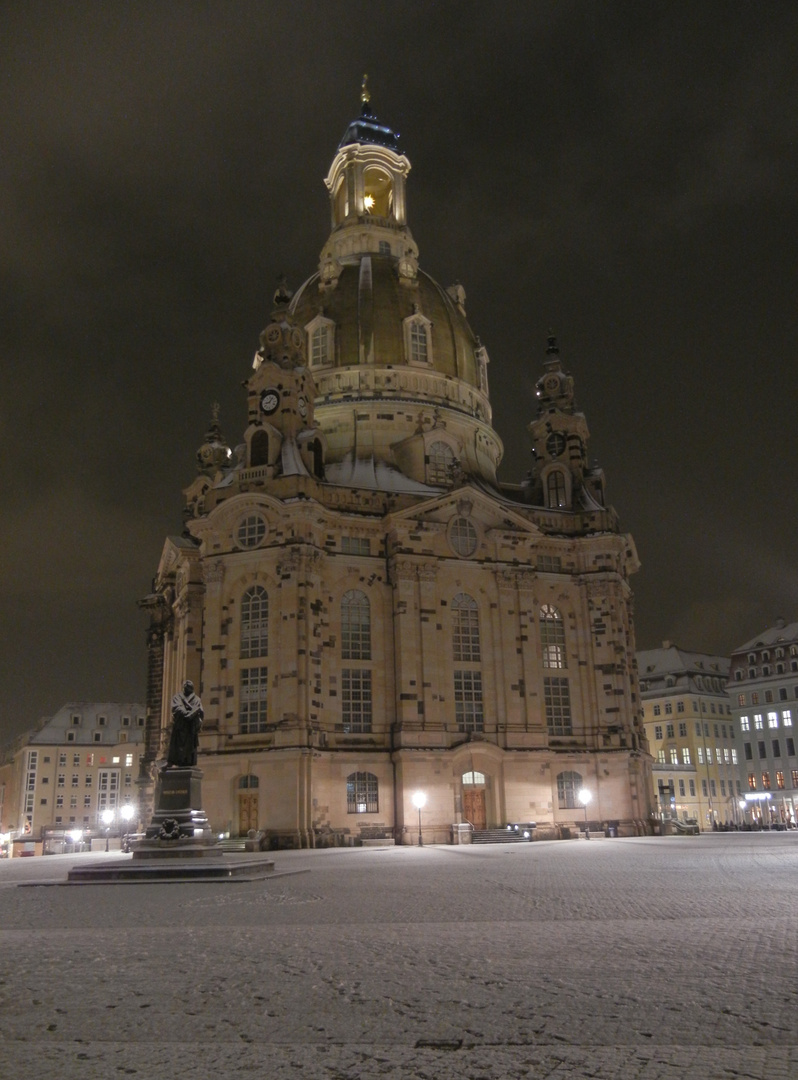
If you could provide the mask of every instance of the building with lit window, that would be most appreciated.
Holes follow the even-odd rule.
[[[193,679],[206,708],[200,748],[204,807],[215,830],[240,835],[258,828],[275,845],[307,846],[375,839],[416,842],[419,820],[413,792],[426,793],[421,825],[426,841],[447,841],[461,824],[482,828],[511,820],[536,821],[554,832],[585,817],[575,793],[591,790],[590,817],[628,834],[644,829],[650,814],[650,764],[639,716],[629,578],[639,566],[634,545],[605,499],[603,473],[588,462],[588,428],[552,337],[534,385],[538,408],[528,427],[533,467],[522,483],[501,483],[496,476],[504,448],[492,424],[487,351],[468,323],[463,285],[443,288],[423,271],[408,223],[406,187],[410,164],[392,130],[376,120],[364,89],[362,113],[346,130],[326,178],[332,225],[315,273],[294,294],[281,282],[246,383],[247,420],[238,446],[228,445],[216,414],[197,454],[197,476],[185,490],[185,532],[166,541],[151,594],[141,602],[149,617],[148,724],[142,781],[152,780],[168,736],[170,699],[185,678]],[[521,379],[529,359],[515,360]]]
[[[739,754],[726,687],[729,669],[728,658],[683,650],[666,640],[660,649],[639,651],[637,656],[641,698],[647,739],[654,761],[652,772],[655,804],[659,818],[676,818],[681,821],[696,821],[702,831],[721,825],[738,823],[740,819],[738,803],[740,797]]]
[[[107,827],[102,817],[104,811],[118,811],[127,803],[138,806],[136,787],[145,734],[145,708],[144,704],[107,702],[97,703],[73,702],[65,705],[52,717],[43,719],[38,728],[18,738],[4,753],[0,770],[1,808],[0,832],[41,841],[43,834],[80,829],[98,834]]]
[[[796,755],[796,727],[798,723],[798,622],[788,625],[780,618],[774,626],[766,629],[755,638],[736,649],[732,654],[729,690],[741,754],[740,773],[746,822],[759,824],[795,825],[798,802],[798,759]]]

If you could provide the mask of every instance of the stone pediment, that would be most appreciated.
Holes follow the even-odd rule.
[[[170,578],[176,571],[179,561],[187,555],[190,557],[199,554],[197,542],[189,538],[171,535],[166,538],[157,570],[157,579],[162,580]]]
[[[455,515],[473,519],[485,533],[494,531],[522,533],[537,537],[544,535],[539,527],[518,509],[499,499],[494,498],[468,484],[455,490],[392,514],[391,521],[396,528],[412,528],[415,523],[446,526]]]

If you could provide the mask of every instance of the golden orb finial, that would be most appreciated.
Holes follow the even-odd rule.
[[[368,75],[364,73],[361,88],[361,92],[360,99],[362,104],[369,104],[371,96],[367,85]]]

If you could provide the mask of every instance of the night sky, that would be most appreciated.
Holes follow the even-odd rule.
[[[634,579],[638,648],[652,648],[668,637],[688,649],[726,654],[779,617],[798,618],[798,565],[795,558],[798,295],[798,5],[773,2],[331,2],[7,3],[0,10],[0,303],[2,481],[0,635],[0,741],[71,700],[144,700],[146,623],[135,602],[148,592],[166,534],[181,532],[181,490],[195,476],[194,455],[218,400],[226,438],[239,443],[246,422],[243,388],[280,271],[294,289],[314,271],[330,225],[324,177],[347,124],[358,112],[361,74],[368,71],[376,115],[399,131],[411,164],[407,212],[423,268],[442,284],[464,283],[469,320],[489,351],[494,424],[505,444],[502,479],[518,482],[529,468],[528,424],[550,326],[555,331],[591,431],[590,453],[606,470],[609,498],[636,542],[643,568]]]

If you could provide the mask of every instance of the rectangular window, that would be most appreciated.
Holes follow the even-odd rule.
[[[720,783],[721,796],[724,797],[726,796],[726,789],[725,780],[721,778]]]
[[[92,795],[88,794],[84,796],[84,802],[83,804],[85,809],[91,809],[91,796]]]
[[[685,722],[679,722],[679,737],[687,737],[687,726]]]
[[[70,809],[74,809],[77,808],[77,795],[70,795]]]
[[[781,756],[780,749],[780,741],[777,739],[772,739],[772,757],[776,758]]]
[[[705,721],[703,725],[704,736],[708,738],[709,736],[709,724]]]
[[[756,692],[752,692],[751,697],[751,704],[755,705],[759,704],[759,694]]]
[[[763,729],[763,719],[762,714],[754,714],[754,725],[755,729],[759,730]]]
[[[689,748],[682,748],[682,764],[687,765],[691,765],[691,759],[690,752]]]
[[[71,779],[71,786],[76,789],[79,785],[79,775],[73,773]]]
[[[57,777],[57,786],[62,789],[65,785],[65,774],[59,773]]]
[[[454,670],[454,677],[455,718],[460,732],[484,731],[484,724],[481,671]]]
[[[127,768],[132,767],[133,763],[133,753],[126,753],[125,758],[125,765]]]
[[[734,766],[738,764],[737,752],[736,748],[731,748],[731,762]]]
[[[746,703],[746,697],[745,693],[739,693],[738,696],[738,706],[744,707]]]
[[[708,787],[706,779],[702,779],[702,792],[705,798],[708,796]]]
[[[791,773],[792,786],[794,789],[798,789],[798,770],[792,770]]]
[[[747,741],[744,745],[744,752],[746,760],[752,760],[753,756],[752,751],[752,744]]]
[[[695,797],[696,793],[695,781],[693,779],[689,779],[688,783],[689,785],[689,792],[691,797]]]
[[[665,702],[665,711],[666,715],[672,715],[673,711],[672,704],[671,702]]]
[[[773,690],[765,690],[765,703],[773,703]]]
[[[756,790],[756,776],[752,773],[748,773],[748,785],[750,790]]]
[[[677,713],[685,713],[685,706],[684,701],[680,700],[677,703]]]
[[[782,723],[784,727],[792,727],[792,719],[791,710],[785,709],[782,713]]]
[[[667,738],[674,738],[674,727],[673,723],[668,723],[666,726],[666,734]]]
[[[768,712],[767,715],[769,728],[778,728],[778,714],[775,712]]]
[[[764,740],[759,740],[757,746],[758,744],[758,754],[760,759],[766,758],[766,745]]]
[[[742,715],[740,718],[740,723],[741,731],[745,732],[749,731],[750,727],[749,720],[748,716]]]
[[[680,797],[685,798],[685,782],[682,778],[678,780],[679,789],[679,793]]]
[[[104,809],[115,809],[118,804],[119,799],[120,775],[118,770],[102,770],[98,770],[98,790],[97,811],[100,815]],[[90,796],[84,796],[84,808],[91,803]],[[88,805],[85,800],[89,799]]]
[[[706,747],[705,751],[706,753],[706,763],[711,766],[712,763],[712,752],[710,747]]]
[[[661,707],[659,704],[655,704],[653,708],[653,713],[656,717],[657,716],[661,715]]]
[[[549,735],[572,735],[572,725],[569,683],[568,679],[551,677],[544,677],[544,697],[548,731]]]
[[[703,748],[700,746],[698,746],[696,751],[698,764],[703,765],[704,761]]]
[[[787,754],[790,758],[795,756],[795,747],[794,740],[791,736],[786,739],[786,746]]]
[[[242,668],[240,674],[240,695],[239,730],[241,734],[248,734],[264,732],[267,726],[267,703],[268,683],[267,667]]]
[[[66,753],[59,753],[59,766],[65,767],[67,762],[67,757]]]
[[[86,772],[84,780],[84,786],[88,788],[92,788],[92,774]]]
[[[678,765],[679,762],[678,757],[678,750],[673,746],[670,750],[670,760],[671,764]]]
[[[64,804],[64,794],[58,794],[56,798],[56,808],[63,808]]]
[[[537,556],[537,568],[539,572],[548,573],[561,573],[561,556],[547,555],[542,554]],[[798,697],[798,687],[796,687],[796,697]]]
[[[654,732],[656,740],[661,740],[663,736],[663,729],[661,725],[655,725]]]
[[[370,542],[368,538],[360,538],[344,536],[341,539],[341,547],[342,553],[360,556],[370,556]]]
[[[784,789],[785,785],[784,778],[784,773],[781,771],[776,771],[776,785],[778,789]]]
[[[698,720],[695,723],[695,734],[700,737],[702,733],[701,724]]]
[[[657,762],[661,764],[665,764],[666,760],[665,749],[661,748],[657,750]]]
[[[762,777],[762,781],[763,789],[769,790],[771,786],[770,777],[770,772],[763,772]]]
[[[359,668],[357,669],[343,669],[341,673],[342,705],[341,704],[343,729],[345,733],[363,733],[372,731],[372,689],[371,670]]]
[[[710,778],[710,785],[711,795],[716,798],[716,783],[714,778]]]

